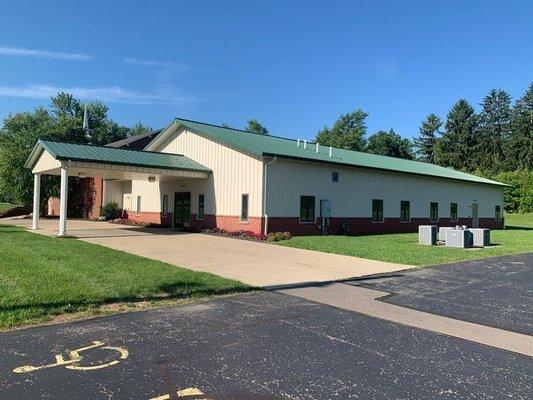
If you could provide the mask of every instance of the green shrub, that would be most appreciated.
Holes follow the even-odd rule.
[[[118,203],[114,201],[113,201],[104,205],[101,210],[101,216],[105,217],[106,220],[116,219],[119,215],[119,211],[120,211]]]
[[[286,240],[292,238],[292,234],[289,232],[272,232],[267,235],[267,239],[266,240],[270,242],[276,242]]]
[[[495,176],[494,179],[500,182],[512,185],[512,187],[506,187],[504,190],[504,195],[505,211],[511,213],[528,213],[533,212],[533,171],[514,171],[512,172],[502,172]]]

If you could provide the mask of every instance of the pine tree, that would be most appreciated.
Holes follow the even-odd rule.
[[[439,130],[442,126],[442,122],[438,115],[432,113],[427,116],[426,120],[421,123],[419,130],[420,132],[418,137],[414,139],[414,144],[418,158],[422,161],[431,163],[435,163],[435,148],[437,141],[440,138],[436,135],[440,134]]]
[[[477,116],[474,109],[467,100],[460,99],[449,111],[445,125],[445,131],[441,138],[437,143],[435,154],[435,160],[438,164],[460,170],[469,171],[475,170],[476,163],[473,156],[477,141]]]
[[[482,171],[501,171],[504,160],[504,148],[510,136],[511,120],[511,97],[506,91],[502,90],[493,89],[484,98],[482,104],[482,110],[479,116],[479,130],[478,141],[476,150],[477,168]]]
[[[531,83],[522,97],[516,101],[512,112],[511,123],[511,130],[509,139],[505,148],[505,166],[508,171],[519,169],[533,171],[533,83]]]

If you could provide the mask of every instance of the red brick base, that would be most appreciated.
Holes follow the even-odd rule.
[[[210,229],[217,228],[232,232],[235,231],[251,231],[255,233],[261,233],[263,228],[263,218],[259,217],[249,217],[249,220],[245,222],[240,220],[240,216],[228,216],[206,215],[203,220],[198,220],[196,214],[191,214],[191,227],[194,229]]]
[[[130,220],[134,222],[141,223],[160,225],[166,227],[172,227],[172,213],[168,213],[166,216],[161,213],[157,212],[142,212],[139,214],[132,212],[129,213],[125,211],[123,213],[123,217]]]
[[[414,218],[408,223],[400,222],[399,218],[388,218],[382,223],[372,222],[370,218],[330,218],[328,229],[329,234],[343,234],[342,224],[348,220],[349,228],[348,234],[365,234],[388,233],[417,232],[419,225],[430,225],[445,226],[466,225],[471,228],[471,218],[465,218],[452,222],[446,218],[442,218],[436,223],[431,223],[427,218]],[[239,216],[227,216],[205,215],[203,220],[197,219],[196,214],[191,214],[191,228],[197,230],[218,228],[230,231],[244,230],[259,233],[263,231],[263,217],[250,217],[248,222],[241,221]],[[319,218],[315,223],[300,223],[299,218],[289,217],[270,217],[268,221],[268,232],[288,231],[295,235],[319,235],[321,231]],[[157,212],[144,212],[138,214],[126,212],[124,217],[136,222],[151,223],[169,227],[172,226],[172,214],[163,215]],[[480,228],[503,229],[503,220],[498,222],[491,218],[479,218],[479,224]]]
[[[328,231],[331,234],[339,234],[343,233],[342,226],[345,220],[349,223],[349,229],[348,234],[387,233],[418,232],[418,225],[430,225],[445,226],[466,225],[471,228],[471,218],[465,218],[452,222],[447,218],[442,218],[436,223],[432,223],[426,218],[413,218],[410,222],[406,223],[401,222],[399,218],[386,218],[384,222],[378,223],[372,222],[371,218],[330,218],[329,222]],[[284,231],[288,231],[295,235],[316,235],[321,233],[320,225],[321,221],[318,218],[315,223],[300,223],[298,218],[282,218],[270,217],[268,221],[268,232]],[[479,227],[493,229],[502,229],[504,224],[503,220],[498,222],[491,218],[479,218]]]

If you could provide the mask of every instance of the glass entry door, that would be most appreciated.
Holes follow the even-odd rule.
[[[190,225],[191,203],[191,192],[175,192],[174,215],[174,228],[189,227]]]

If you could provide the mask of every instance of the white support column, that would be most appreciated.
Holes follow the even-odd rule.
[[[32,229],[35,230],[39,228],[40,201],[40,186],[41,176],[39,173],[35,173],[34,176],[34,185],[33,212],[33,218]]]
[[[59,236],[66,236],[67,214],[68,187],[68,171],[66,165],[62,164],[61,168],[60,191],[60,207],[59,230]]]

